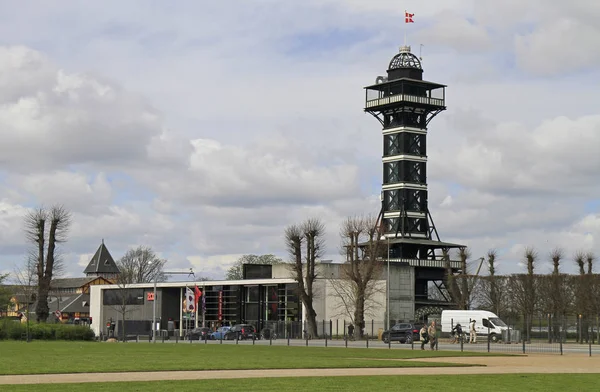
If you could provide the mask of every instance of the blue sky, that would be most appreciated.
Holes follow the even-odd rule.
[[[421,2],[312,0],[300,3],[263,0],[220,3],[182,0],[174,3],[136,1],[91,3],[65,0],[58,6],[40,2],[0,3],[0,156],[0,270],[10,272],[21,262],[26,250],[22,230],[22,214],[31,206],[61,202],[74,212],[74,225],[64,250],[67,275],[78,276],[103,238],[116,259],[132,246],[149,245],[168,259],[170,268],[194,268],[217,279],[238,256],[248,253],[272,253],[285,257],[283,229],[310,216],[321,216],[328,227],[328,257],[338,258],[340,222],[351,214],[378,213],[382,143],[379,123],[363,112],[364,88],[382,74],[404,39],[403,8],[415,13],[415,23],[407,27],[408,40],[417,54],[422,43],[426,79],[447,84],[447,110],[431,122],[428,139],[430,208],[442,239],[470,245],[475,259],[492,248],[501,250],[501,272],[519,272],[523,248],[534,245],[545,259],[550,247],[563,247],[569,256],[578,250],[600,251],[596,239],[600,234],[597,145],[600,141],[600,116],[596,102],[600,57],[595,49],[600,35],[594,17],[600,15],[600,6],[579,0],[565,4],[557,1],[503,2],[458,0]],[[565,269],[573,270],[572,261],[565,261]]]

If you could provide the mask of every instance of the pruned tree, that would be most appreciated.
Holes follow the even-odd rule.
[[[149,283],[154,281],[155,275],[158,281],[165,281],[167,277],[163,272],[167,260],[159,258],[151,247],[145,246],[138,246],[137,248],[128,250],[116,263],[121,273],[128,284],[137,283]],[[117,282],[120,280],[117,277]]]
[[[479,296],[482,308],[490,310],[501,317],[508,311],[509,305],[509,300],[507,292],[507,281],[506,277],[497,275],[497,251],[494,249],[490,249],[487,254],[487,258],[488,276],[481,278],[479,287],[480,289]]]
[[[382,267],[381,252],[383,245],[381,234],[377,225],[377,219],[372,216],[347,218],[342,225],[340,232],[342,241],[342,251],[346,257],[346,261],[340,268],[340,281],[337,285],[342,294],[348,295],[348,305],[347,310],[353,309],[353,321],[357,327],[359,339],[363,337],[365,322],[365,314],[374,303],[374,297],[380,291],[376,285],[376,279],[381,275]]]
[[[316,267],[317,260],[321,258],[324,253],[324,243],[325,227],[319,218],[311,218],[298,225],[290,225],[285,230],[285,236],[286,246],[291,259],[291,272],[298,286],[298,294],[301,299],[306,311],[306,316],[308,332],[311,336],[317,336],[316,312],[314,308],[313,302],[315,295],[314,283],[317,278]]]
[[[445,251],[443,256],[446,261],[446,279],[447,283],[446,285],[451,297],[452,301],[457,309],[466,310],[470,308],[474,298],[474,290],[477,284],[479,270],[474,274],[470,274],[469,267],[470,269],[469,260],[472,254],[468,248],[459,248],[457,255],[460,261],[460,271],[457,275],[450,269],[450,263],[449,254]],[[477,260],[482,260],[481,258]]]
[[[227,270],[226,275],[226,280],[239,280],[243,279],[243,264],[262,264],[273,265],[283,263],[282,259],[272,254],[258,255],[251,254],[247,254],[242,256],[236,260],[232,266]]]
[[[36,261],[37,287],[36,321],[45,323],[49,315],[48,296],[52,279],[55,274],[59,271],[61,266],[58,248],[59,244],[66,241],[69,227],[71,222],[71,214],[63,206],[57,205],[49,209],[39,208],[29,212],[26,216],[25,221],[27,240],[36,246],[32,251]]]
[[[549,276],[540,277],[540,302],[545,302],[545,307],[554,321],[549,325],[550,331],[550,335],[555,339],[560,339],[560,327],[569,307],[569,298],[571,298],[568,277],[560,272],[560,264],[564,256],[564,251],[560,248],[555,248],[550,253],[550,257],[553,267],[553,273]]]
[[[536,280],[534,275],[536,262],[538,257],[537,251],[531,247],[527,247],[524,252],[525,264],[527,270],[527,274],[520,274],[512,275],[509,280],[510,284],[510,292],[518,312],[523,315],[525,321],[526,331],[526,340],[530,342],[530,331],[534,312],[536,309]]]
[[[582,322],[581,329],[583,331],[587,331],[587,318],[593,310],[591,294],[594,290],[592,286],[592,274],[586,274],[586,263],[588,266],[588,270],[592,270],[594,257],[592,253],[586,253],[582,251],[577,251],[574,257],[574,260],[579,270],[579,275],[573,278],[574,300],[574,306],[577,316],[581,316],[576,319]],[[588,254],[590,259],[588,264]],[[583,335],[579,338],[583,339]]]
[[[593,264],[595,260],[595,256],[593,252],[590,252],[586,253],[585,257],[587,265],[587,273],[590,275],[594,274],[593,273]]]

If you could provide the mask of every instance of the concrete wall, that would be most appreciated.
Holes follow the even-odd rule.
[[[393,321],[408,321],[414,318],[415,301],[414,292],[414,268],[409,266],[392,265],[390,267],[390,319]]]
[[[97,335],[101,332],[107,333],[106,323],[112,319],[114,321],[122,320],[123,316],[122,310],[120,306],[103,306],[103,294],[101,288],[96,286],[91,286],[90,297],[91,306],[90,307],[93,320],[92,328]],[[125,320],[146,320],[151,321],[153,314],[153,301],[147,301],[147,292],[153,292],[153,288],[148,289],[144,289],[144,305],[129,305],[126,307]],[[161,318],[162,300],[162,293],[160,288],[158,288],[155,300],[156,301],[156,317]],[[166,329],[166,326],[161,327]]]

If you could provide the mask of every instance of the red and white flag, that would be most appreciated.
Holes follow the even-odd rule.
[[[405,11],[405,23],[414,23],[413,16],[414,18],[414,13],[409,13]]]
[[[193,291],[188,287],[186,287],[186,311],[189,312],[193,312],[195,309],[195,298],[194,291]]]

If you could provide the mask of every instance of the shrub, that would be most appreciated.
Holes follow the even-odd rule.
[[[40,340],[86,340],[88,341],[95,340],[95,334],[88,326],[84,326],[65,324],[47,324],[30,322],[30,335],[31,339]],[[6,339],[21,340],[26,334],[26,324],[3,318],[0,322],[0,340]]]

